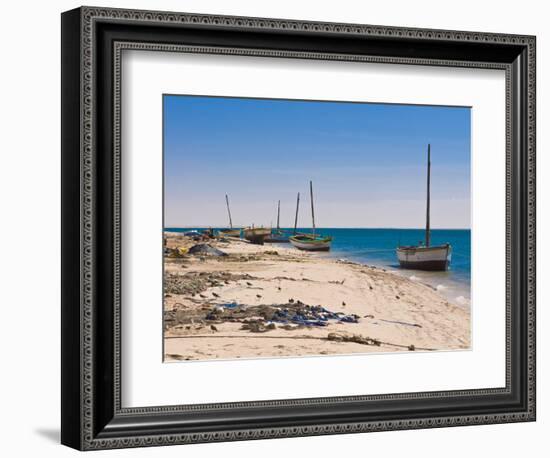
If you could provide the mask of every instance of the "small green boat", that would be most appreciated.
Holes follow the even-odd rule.
[[[310,194],[312,218],[312,234],[302,234],[296,233],[296,230],[298,218],[298,211],[300,198],[300,194],[298,192],[297,200],[296,213],[294,231],[295,231],[294,235],[289,237],[290,243],[295,247],[301,250],[310,251],[329,251],[331,246],[332,238],[331,236],[324,236],[319,234],[315,234],[315,220],[314,211],[313,194],[312,183],[310,180]]]
[[[331,246],[332,238],[331,236],[323,236],[311,234],[297,234],[289,237],[291,244],[295,247],[302,250],[311,251],[329,251]]]

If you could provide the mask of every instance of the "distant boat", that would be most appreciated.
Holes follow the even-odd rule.
[[[315,228],[314,205],[313,196],[312,183],[310,180],[310,194],[312,218],[312,234],[297,234],[296,231],[298,215],[299,201],[299,194],[298,192],[294,231],[294,235],[288,238],[293,246],[301,250],[310,251],[329,251],[331,246],[332,238],[331,236],[324,236],[315,234]]]
[[[241,233],[241,229],[219,229],[218,232],[219,236],[230,237],[235,237],[240,238]]]
[[[289,241],[289,236],[284,233],[283,231],[279,230],[272,230],[271,233],[265,240],[266,243],[288,243]]]
[[[240,238],[241,234],[241,229],[239,228],[233,228],[231,214],[229,204],[228,196],[227,194],[225,195],[227,210],[228,212],[230,228],[226,229],[222,229],[218,230],[218,235],[224,237],[235,237]]]
[[[192,230],[181,233],[183,236],[188,237],[194,240],[200,240],[204,235],[204,234],[196,230]]]
[[[451,262],[452,248],[449,243],[433,246],[430,243],[430,185],[431,157],[430,144],[428,144],[427,179],[427,194],[426,217],[425,243],[413,246],[399,246],[396,251],[401,268],[420,270],[441,271],[447,270]]]
[[[208,228],[201,231],[202,236],[205,236],[209,238],[213,238],[214,236],[214,231],[212,228]]]
[[[287,243],[289,242],[287,234],[280,230],[273,229],[269,235],[265,240],[266,243]]]
[[[195,230],[192,230],[184,232],[183,233],[182,235],[188,237],[200,237],[201,235],[201,233],[199,231]]]
[[[243,234],[244,238],[252,243],[262,245],[264,244],[265,239],[271,235],[271,228],[265,228],[261,227],[257,228],[253,227],[243,228]]]
[[[284,233],[280,228],[280,199],[278,202],[277,225],[276,229],[272,230],[271,233],[265,240],[266,243],[289,243],[289,236]]]

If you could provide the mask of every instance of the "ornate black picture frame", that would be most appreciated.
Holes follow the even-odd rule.
[[[527,421],[535,421],[535,37],[528,36],[237,17],[82,7],[62,14],[62,444],[82,450],[407,429]],[[120,235],[120,56],[123,49],[318,59],[501,69],[506,71],[506,152],[507,156],[506,275],[506,387],[490,389],[324,398],[140,408],[122,408],[120,398]]]

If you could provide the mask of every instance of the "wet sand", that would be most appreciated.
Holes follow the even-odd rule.
[[[166,243],[165,267],[164,336],[165,361],[276,357],[406,351],[467,350],[470,346],[470,308],[452,303],[431,286],[376,267],[327,258],[318,254],[296,250],[289,244],[267,244],[260,246],[236,239],[199,241],[173,233],[165,233]],[[295,324],[299,321],[272,318],[297,314],[316,315],[316,310],[327,310],[329,316],[348,317],[350,323],[333,317],[325,321],[326,326]],[[187,254],[189,248],[202,242],[227,254],[223,256],[201,253]]]

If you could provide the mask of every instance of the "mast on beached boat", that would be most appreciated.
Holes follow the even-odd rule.
[[[218,231],[221,236],[225,236],[240,237],[240,229],[233,229],[232,218],[229,203],[228,195],[226,193],[225,197],[227,210],[229,219],[229,223],[230,227],[229,229],[222,229]]]
[[[428,144],[428,148],[427,171],[427,194],[426,217],[425,241],[426,248],[430,246],[430,185],[431,163],[431,146],[432,145]]]
[[[271,235],[268,236],[265,240],[265,242],[270,243],[288,243],[289,239],[287,235],[280,229],[280,200],[278,201],[277,218],[277,225],[276,229],[271,231]]]
[[[297,196],[296,211],[295,218],[294,231],[294,235],[296,234],[297,228],[298,216],[300,197],[300,193],[298,192]]]
[[[330,245],[333,237],[327,236],[327,237],[315,234],[316,229],[315,224],[314,203],[313,196],[312,181],[310,181],[310,194],[312,218],[312,234],[296,234],[296,230],[298,211],[298,204],[297,202],[296,218],[294,232],[295,235],[291,236],[289,239],[293,246],[299,249],[309,251],[326,251],[330,250]],[[299,201],[299,193],[298,195],[298,203]]]
[[[401,267],[409,269],[422,270],[447,270],[451,262],[452,246],[448,243],[436,246],[431,246],[430,221],[430,195],[431,173],[431,145],[428,143],[427,162],[426,218],[425,237],[425,241],[424,245],[410,246],[398,246],[396,252]]]
[[[229,218],[230,228],[233,229],[232,220],[229,203],[228,197],[227,193],[225,196],[227,209]]]
[[[280,228],[280,199],[278,202],[277,220],[277,230],[281,229]]]
[[[315,223],[314,206],[313,197],[312,182],[310,179],[310,200],[311,204],[312,224],[312,234],[315,235]]]

